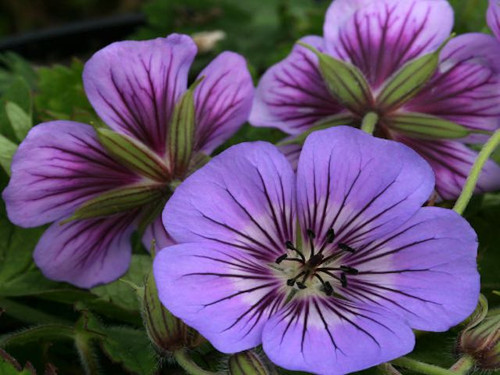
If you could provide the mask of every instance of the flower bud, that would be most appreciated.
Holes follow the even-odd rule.
[[[228,373],[231,375],[266,375],[275,374],[276,372],[272,370],[271,364],[267,365],[265,360],[255,352],[251,350],[233,354],[229,359],[228,365],[229,365]]]
[[[204,340],[202,336],[170,313],[159,301],[157,289],[153,275],[150,273],[146,279],[143,300],[143,320],[149,337],[160,353],[166,353],[173,352],[182,348],[194,348],[200,345]]]
[[[486,314],[487,308],[487,304],[483,298],[466,328],[460,335],[458,341],[458,352],[468,355],[473,358],[477,367],[483,370],[496,370],[500,369],[500,309],[492,310]]]

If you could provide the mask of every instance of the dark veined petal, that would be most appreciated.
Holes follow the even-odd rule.
[[[313,298],[293,301],[276,314],[265,324],[262,338],[264,351],[273,362],[289,370],[305,371],[318,374],[340,375],[368,368],[411,352],[414,346],[414,335],[410,328],[402,319],[388,311],[371,306],[361,305],[357,306],[342,300],[331,298]]]
[[[349,280],[349,296],[365,302],[383,306],[400,315],[412,328],[427,331],[445,331],[467,318],[473,312],[478,302],[480,285],[476,261],[478,243],[476,234],[464,218],[451,210],[434,207],[424,207],[416,215],[395,231],[380,239],[359,249],[349,260],[349,265],[357,269],[360,273]]]
[[[289,163],[276,147],[268,143],[256,142],[236,145],[215,157],[205,166],[192,174],[177,188],[165,207],[163,214],[163,224],[174,240],[178,242],[203,242],[225,244],[236,247],[258,258],[273,261],[285,251],[285,242],[294,239],[295,217],[295,176]]]
[[[434,176],[431,168],[416,152],[398,142],[385,140],[373,137],[357,129],[342,126],[312,133],[305,142],[299,161],[297,176],[297,195],[299,218],[303,229],[311,229],[321,241],[332,227],[339,241],[354,247],[358,241],[374,239],[393,230],[414,215],[431,194],[434,187]]]
[[[130,238],[135,228],[134,212],[103,218],[74,221],[64,224],[56,222],[44,233],[34,251],[34,261],[47,278],[59,281],[64,281],[83,288],[90,288],[99,284],[108,283],[117,279],[127,271],[131,257],[131,247]]]
[[[493,131],[499,128],[500,122],[500,108],[498,104],[500,100],[500,43],[490,35],[478,34],[465,34],[452,39],[443,49],[439,68],[434,76],[420,93],[404,106],[404,110],[429,114],[441,117],[466,127],[472,130],[482,130]]]
[[[252,79],[249,73],[245,59],[240,55],[230,52],[224,52],[215,59],[199,74],[198,78],[205,77],[195,91],[196,129],[196,149],[209,154],[217,147],[231,137],[248,118],[252,106],[254,89]]]
[[[427,160],[433,169],[436,176],[436,190],[443,199],[454,199],[459,196],[476,158],[478,153],[472,150],[462,143],[453,141],[421,141],[404,137],[398,136],[398,140],[406,144],[411,147]],[[490,159],[483,168],[475,190],[476,193],[482,193],[492,191],[500,190],[500,166]]]
[[[154,239],[155,243],[155,247],[157,251],[161,250],[166,247],[175,244],[175,242],[168,233],[163,225],[161,215],[159,215],[146,229],[142,237],[142,241],[147,250],[151,249],[152,244]]]
[[[377,88],[408,61],[421,55],[436,50],[446,39],[450,35],[453,24],[453,11],[447,0],[335,0],[327,11],[324,29],[326,50],[333,55],[350,62],[357,66],[365,75],[373,87]]]
[[[281,283],[265,263],[258,262],[252,257],[236,248],[214,243],[204,243],[177,244],[160,252],[155,259],[153,269],[160,300],[170,312],[198,331],[220,351],[227,353],[239,352],[260,345],[262,329],[269,316],[281,306],[285,296],[279,291]]]
[[[318,60],[314,53],[302,46],[296,44],[289,56],[284,60],[270,68],[261,79],[256,91],[255,99],[250,117],[250,123],[255,126],[263,126],[276,127],[289,134],[299,134],[324,118],[340,113],[344,108],[336,101],[328,91],[318,67]],[[323,39],[315,36],[309,36],[301,39],[303,43],[313,46],[323,53],[324,50]]]
[[[189,36],[177,34],[173,34],[168,37],[145,41],[127,41],[114,43],[97,52],[86,64],[83,75],[85,90],[90,101],[98,114],[111,128],[136,138],[160,154],[164,154],[168,127],[175,103],[187,87],[188,71],[197,51],[196,46]]]
[[[487,19],[488,25],[493,32],[497,39],[500,39],[500,2],[497,0],[489,0],[489,7],[487,13]]]
[[[91,126],[67,121],[56,121],[38,125],[31,130],[15,154],[12,165],[12,177],[3,195],[9,217],[12,222],[23,227],[37,226],[67,217],[82,203],[102,193],[131,184],[139,180],[138,175],[122,166],[112,159],[99,143],[95,132]]]

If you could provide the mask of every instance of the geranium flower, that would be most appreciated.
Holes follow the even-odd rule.
[[[401,143],[375,138],[351,127],[339,127],[312,133],[304,143],[296,175],[287,159],[275,146],[261,142],[236,145],[219,155],[183,182],[166,205],[163,215],[164,224],[178,244],[161,251],[154,261],[154,273],[162,303],[175,315],[197,330],[219,350],[226,353],[239,352],[261,344],[271,360],[284,368],[323,374],[341,374],[363,369],[408,353],[414,346],[413,330],[444,331],[466,318],[475,308],[479,294],[479,276],[476,269],[477,239],[467,221],[453,211],[435,207],[421,207],[434,189],[434,175],[428,164],[413,151]]]
[[[498,40],[499,38],[500,40],[500,2],[497,0],[489,0],[489,5],[487,13],[487,21],[488,25]]]
[[[453,138],[429,136],[438,126],[437,121],[451,121],[473,132],[492,132],[500,127],[500,44],[493,37],[479,33],[460,35],[446,43],[439,56],[439,65],[434,75],[421,90],[388,105],[380,95],[385,85],[407,64],[424,55],[438,51],[450,35],[453,24],[453,11],[447,0],[335,0],[327,11],[324,27],[324,37],[306,36],[301,41],[337,59],[350,63],[359,69],[369,86],[361,103],[355,108],[347,108],[330,93],[319,70],[317,57],[303,46],[296,45],[288,57],[268,70],[259,83],[250,119],[252,125],[276,127],[291,135],[298,135],[318,124],[340,117],[342,124],[360,125],[362,118],[369,112],[376,112],[379,117],[375,135],[403,142],[415,150],[430,163],[436,175],[436,190],[442,198],[453,199],[459,195],[477,154],[465,145],[485,142],[486,134],[472,134]],[[487,162],[477,186],[477,193],[500,189],[500,167],[493,162]]]
[[[41,124],[33,128],[20,146],[12,164],[12,177],[3,194],[10,220],[21,227],[32,227],[54,222],[43,235],[34,252],[35,262],[48,278],[72,283],[81,287],[89,287],[114,280],[127,270],[131,255],[130,237],[141,221],[149,219],[150,224],[142,237],[147,248],[154,237],[160,247],[172,242],[161,223],[160,213],[170,193],[169,183],[186,175],[188,166],[174,164],[176,150],[168,146],[169,131],[175,107],[187,89],[188,71],[196,53],[196,47],[190,36],[173,34],[168,37],[147,41],[127,41],[115,43],[99,51],[86,63],[83,78],[86,93],[95,110],[106,124],[131,145],[123,149],[125,153],[139,150],[140,158],[136,158],[137,154],[124,156],[130,162],[122,163],[102,145],[94,128],[89,125],[68,121],[58,121]],[[205,68],[198,77],[205,77],[193,92],[196,124],[192,163],[200,152],[208,154],[232,135],[248,117],[253,96],[253,86],[244,58],[231,52],[224,52]],[[68,219],[83,205],[97,197],[123,192],[112,200],[103,200],[98,208],[106,209],[120,200],[122,207],[115,214],[76,220]],[[134,202],[126,209],[127,194],[134,195]]]

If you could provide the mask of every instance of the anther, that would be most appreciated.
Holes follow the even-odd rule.
[[[287,259],[287,254],[285,254],[281,255],[281,256],[277,258],[275,262],[278,264],[279,264],[286,259]]]
[[[340,277],[341,279],[341,283],[342,287],[347,287],[347,278],[345,273],[341,273]]]
[[[344,243],[339,243],[338,246],[341,250],[352,253],[355,253],[355,249],[354,249],[346,244]]]
[[[335,233],[333,228],[331,228],[327,231],[326,238],[327,243],[333,243],[335,238]]]
[[[343,271],[348,274],[352,275],[356,275],[360,272],[357,269],[352,267],[348,266],[341,265],[340,268]]]
[[[298,278],[305,274],[305,272],[301,272],[293,278],[287,280],[287,285],[289,286],[293,286]],[[306,274],[303,281],[305,281],[305,279],[307,276],[307,274]],[[298,282],[297,284],[299,284]]]
[[[291,250],[295,250],[295,248],[292,242],[290,241],[286,241],[285,244],[286,248]]]
[[[329,296],[333,295],[334,290],[330,283],[328,281],[323,284],[323,290],[327,296]]]
[[[299,289],[305,289],[307,288],[305,284],[301,282],[297,282],[297,285]]]
[[[314,232],[310,229],[307,229],[306,232],[308,236],[310,239],[314,239],[316,236]]]

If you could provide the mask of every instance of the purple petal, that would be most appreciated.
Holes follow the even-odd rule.
[[[103,192],[138,181],[139,177],[112,159],[98,142],[96,134],[91,126],[67,121],[56,121],[38,125],[31,130],[15,154],[12,165],[12,176],[8,185],[3,194],[10,220],[15,224],[25,227],[37,226],[67,217],[77,207],[87,200]]]
[[[158,251],[168,246],[175,244],[175,242],[170,236],[166,230],[163,224],[161,215],[148,226],[142,238],[142,242],[148,251],[151,247],[153,239],[154,240],[156,249]]]
[[[292,167],[296,172],[298,164],[298,163],[300,155],[302,148],[302,146],[298,144],[289,144],[287,145],[279,145],[277,146],[281,152],[285,155]]]
[[[500,120],[500,108],[498,104],[500,100],[500,43],[492,37],[484,34],[465,34],[452,39],[445,47],[440,55],[441,60],[439,70],[424,89],[414,98],[406,104],[404,109],[409,111],[425,113],[441,117],[465,126],[472,130],[476,129],[493,131],[499,128]]]
[[[286,240],[294,240],[295,229],[295,177],[291,167],[283,154],[270,143],[256,142],[236,145],[212,159],[209,163],[186,179],[177,189],[166,205],[163,214],[163,223],[174,240],[178,242],[206,242],[230,245],[268,261],[273,261],[285,251]]]
[[[249,73],[245,59],[240,55],[230,52],[224,52],[211,62],[200,74],[198,78],[205,77],[201,84],[195,90],[195,103],[197,127],[197,149],[209,154],[217,147],[231,137],[248,118],[252,105],[254,89],[252,79]]]
[[[487,13],[487,21],[490,28],[493,32],[497,39],[500,39],[500,2],[497,0],[489,0],[489,7]]]
[[[434,176],[431,168],[417,153],[400,143],[372,137],[357,129],[342,126],[312,133],[306,140],[299,161],[297,176],[297,189],[299,218],[302,229],[310,229],[316,233],[318,239],[324,238],[331,227],[335,230],[337,242],[346,243],[352,247],[359,241],[364,240],[369,241],[393,230],[414,215],[431,194],[434,187]]]
[[[255,126],[263,126],[276,127],[289,134],[299,134],[323,118],[340,113],[343,109],[339,103],[331,96],[326,87],[319,71],[317,57],[309,50],[296,44],[291,53],[286,59],[270,68],[261,79],[256,91],[256,95],[250,118],[250,123]],[[309,36],[300,40],[323,52],[323,39],[315,36]]]
[[[237,249],[218,244],[199,243],[176,245],[165,249],[158,254],[154,262],[154,274],[161,301],[169,311],[197,330],[205,337],[220,351],[227,353],[234,353],[255,347],[261,343],[262,328],[271,313],[279,308],[284,298],[276,291],[281,284],[267,265],[259,262],[254,258]]]
[[[446,39],[450,35],[453,24],[453,11],[447,0],[384,0],[380,1],[370,0],[335,0],[327,11],[324,29],[325,41],[328,52],[357,66],[365,75],[375,88],[379,86],[408,61],[426,53],[436,50]]]
[[[411,147],[427,160],[433,169],[436,176],[436,190],[443,199],[454,199],[459,196],[464,186],[473,164],[478,154],[463,144],[458,142],[448,141],[419,141],[403,137],[398,137],[399,140]],[[491,160],[485,164],[475,190],[476,193],[482,193],[492,191],[500,190],[500,166]]]
[[[385,307],[398,314],[409,323],[412,328],[427,331],[445,331],[467,318],[473,311],[478,302],[480,285],[476,262],[477,248],[478,244],[476,234],[464,218],[453,211],[435,207],[424,207],[415,216],[394,232],[361,249],[350,260],[349,265],[359,270],[359,274],[350,279],[348,288],[353,290],[353,294],[365,302],[369,301]]]
[[[356,306],[339,299],[313,298],[309,300],[296,300],[289,304],[267,322],[264,328],[262,341],[264,350],[271,361],[282,367],[291,370],[305,371],[318,374],[340,375],[368,368],[411,352],[414,346],[414,334],[405,322],[390,312],[372,307]]]
[[[83,75],[85,90],[91,103],[101,118],[113,129],[134,137],[161,154],[165,153],[165,148],[168,125],[177,99],[186,90],[188,70],[196,54],[196,46],[190,37],[173,33],[170,37],[146,41],[127,41],[114,43],[96,53],[86,64]]]
[[[47,278],[58,281],[64,281],[83,288],[90,288],[99,284],[108,283],[117,279],[127,271],[131,257],[131,250],[130,237],[135,228],[134,217],[131,213],[104,218],[75,221],[64,224],[56,222],[43,234],[34,252],[34,258],[35,262]]]

